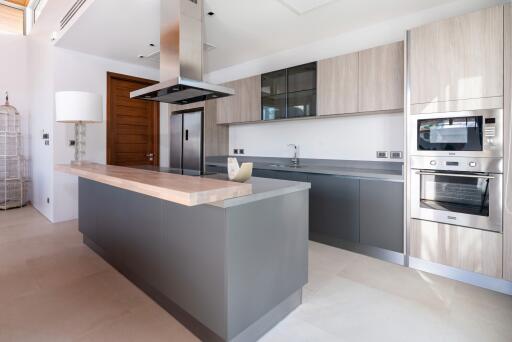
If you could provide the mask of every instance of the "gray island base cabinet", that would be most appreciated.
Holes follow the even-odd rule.
[[[275,180],[253,179],[254,194],[218,203],[189,207],[89,180],[79,178],[79,229],[83,234],[85,243],[133,282],[203,341],[255,341],[301,304],[303,286],[307,283],[308,247],[308,184]],[[270,188],[276,189],[277,184],[287,191],[268,195]],[[257,182],[266,190],[257,195]]]

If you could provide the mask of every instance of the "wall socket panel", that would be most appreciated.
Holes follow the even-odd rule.
[[[385,159],[389,158],[389,155],[387,151],[377,151],[376,153],[376,157],[380,159]]]
[[[393,159],[402,159],[403,154],[402,151],[391,151],[390,154],[390,158]]]

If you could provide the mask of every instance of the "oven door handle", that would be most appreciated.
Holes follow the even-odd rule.
[[[418,171],[415,173],[419,175],[448,176],[457,177],[470,178],[474,178],[491,179],[495,179],[495,177],[493,176],[480,175],[472,174],[458,174],[446,173],[428,172]]]

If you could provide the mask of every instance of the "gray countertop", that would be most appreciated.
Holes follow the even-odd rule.
[[[311,187],[310,183],[265,178],[251,177],[251,179],[246,182],[252,185],[252,189],[253,191],[251,195],[243,196],[209,204],[215,206],[224,208],[236,206],[265,199],[284,195],[299,191],[309,190]],[[227,174],[217,174],[213,175],[207,175],[201,177],[229,180]]]
[[[253,157],[243,157],[237,156],[239,163],[246,162],[254,162],[254,169],[265,169],[279,171],[286,171],[333,175],[347,176],[397,181],[403,181],[403,175],[402,170],[403,166],[403,162],[356,161],[346,160],[307,159],[300,159],[300,168],[288,166],[291,159],[283,158]],[[227,166],[227,156],[221,156],[217,157],[206,157],[206,165],[225,167]]]
[[[252,177],[246,182],[252,185],[252,194],[233,198],[217,202],[206,204],[224,208],[236,206],[265,199],[284,195],[299,191],[307,190],[311,188],[310,183],[304,182],[299,182],[266,178]],[[177,170],[167,167],[149,166],[135,166],[135,168],[167,173],[175,173]],[[198,177],[217,179],[229,181],[227,174],[219,174],[213,173],[204,175]]]

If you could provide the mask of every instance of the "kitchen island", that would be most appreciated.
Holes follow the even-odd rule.
[[[302,288],[307,283],[308,211],[309,183],[259,178],[253,178],[246,184],[230,183],[223,174],[199,177],[177,175],[144,170],[94,164],[87,164],[79,166],[59,165],[56,170],[79,175],[79,229],[84,236],[84,242],[144,291],[203,341],[255,341],[301,304]]]

